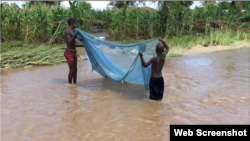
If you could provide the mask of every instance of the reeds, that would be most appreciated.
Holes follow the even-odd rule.
[[[52,7],[41,3],[33,5],[26,4],[23,8],[1,4],[1,36],[9,40],[18,40],[28,44],[40,42],[49,44],[58,43],[63,43],[63,33],[67,26],[67,19],[71,17],[76,18],[78,22],[78,28],[88,32],[91,32],[91,26],[97,26],[100,28],[104,28],[109,29],[111,40],[142,39],[151,39],[159,36],[172,37],[180,37],[186,35],[209,35],[209,42],[205,44],[227,44],[232,41],[229,39],[223,39],[225,34],[232,34],[236,36],[236,40],[249,40],[250,22],[241,20],[250,16],[250,10],[248,9],[244,12],[235,12],[235,10],[229,10],[229,12],[224,12],[225,4],[219,4],[218,6],[212,5],[202,8],[189,9],[188,7],[182,6],[165,9],[165,13],[161,9],[160,11],[144,8],[125,8],[118,10],[106,10],[96,11],[92,9],[89,3],[82,1],[75,1],[70,3],[70,8],[68,9],[61,7],[58,5]],[[161,16],[165,14],[164,18]]]

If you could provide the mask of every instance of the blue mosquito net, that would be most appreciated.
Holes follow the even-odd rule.
[[[92,70],[94,70],[104,77],[107,77],[116,82],[121,82],[122,80],[128,82],[128,83],[144,85],[146,90],[149,90],[149,84],[151,73],[151,65],[146,68],[143,67],[140,59],[139,52],[142,52],[145,63],[152,57],[156,55],[155,51],[156,45],[160,42],[156,39],[152,40],[141,43],[135,44],[121,44],[108,41],[95,36],[94,36],[77,28],[73,30],[73,35],[76,35],[77,39],[79,39],[83,44],[85,48],[87,54],[92,66]]]

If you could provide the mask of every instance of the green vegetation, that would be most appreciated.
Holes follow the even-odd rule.
[[[139,39],[143,38],[146,39],[161,36],[170,37],[188,35],[204,34],[208,35],[212,31],[216,30],[219,32],[223,32],[228,29],[239,32],[244,32],[249,33],[250,29],[250,2],[221,2],[217,5],[213,2],[204,2],[204,7],[197,7],[193,10],[188,7],[193,3],[189,1],[160,1],[159,4],[160,8],[158,11],[154,10],[150,10],[145,8],[128,8],[125,6],[120,10],[114,13],[114,17],[112,21],[109,29],[112,36],[114,40],[119,40],[133,37],[134,38]]]
[[[230,45],[237,41],[250,41],[250,2],[236,1],[227,2],[223,1],[218,3],[207,1],[203,2],[204,7],[197,7],[193,10],[188,7],[193,3],[189,1],[158,1],[159,9],[157,10],[145,7],[138,8],[135,2],[131,1],[121,2],[113,1],[108,5],[114,5],[113,9],[102,10],[96,11],[92,9],[90,4],[84,1],[79,1],[69,2],[70,8],[66,8],[60,7],[59,2],[47,2],[27,2],[20,9],[18,6],[1,3],[1,41],[7,41],[1,44],[1,67],[8,65],[15,68],[31,64],[55,64],[65,61],[61,44],[64,44],[63,37],[63,32],[67,27],[67,20],[70,16],[76,18],[78,22],[78,28],[88,32],[94,32],[91,27],[96,26],[99,28],[105,28],[109,30],[110,36],[107,40],[123,43],[138,43],[162,36],[171,48],[171,52],[167,55],[170,57],[177,56],[181,56],[185,51],[198,44],[205,46],[214,45]]]
[[[167,57],[183,56],[181,55],[186,51],[190,49],[198,44],[205,46],[205,47],[211,45],[230,45],[230,46],[234,43],[240,41],[250,41],[250,37],[249,33],[241,32],[234,32],[230,30],[222,31],[218,31],[214,30],[216,31],[211,31],[207,36],[206,34],[200,35],[185,35],[178,37],[180,36],[175,36],[171,38],[164,38],[164,39],[170,47],[171,48],[171,52],[169,53]],[[147,41],[148,40],[143,40],[141,39],[137,40],[129,39],[131,40],[127,40],[117,41],[120,43],[127,44],[134,43],[138,43]],[[238,45],[233,45],[236,46],[240,46]]]
[[[69,0],[70,7],[69,9],[63,8],[57,3],[40,2],[26,3],[21,9],[14,5],[10,6],[3,3],[1,5],[1,36],[9,40],[15,40],[24,41],[24,43],[35,43],[39,42],[51,44],[56,43],[63,43],[63,32],[67,26],[67,20],[69,17],[73,17],[77,19],[79,28],[87,32],[91,32],[91,26],[103,27],[110,30],[111,40],[124,40],[133,38],[138,39],[148,39],[160,36],[170,38],[177,36],[203,34],[209,35],[211,31],[223,32],[230,29],[234,32],[242,32],[249,33],[250,29],[250,2],[237,1],[227,2],[219,2],[217,5],[213,2],[204,2],[204,7],[196,7],[194,10],[189,8],[193,1],[158,1],[159,10],[156,10],[148,8],[139,8],[135,6],[134,2],[130,1],[122,2],[111,2],[110,5],[114,5],[114,8],[100,11],[96,11],[92,9],[90,4],[84,1],[78,1],[70,2]]]

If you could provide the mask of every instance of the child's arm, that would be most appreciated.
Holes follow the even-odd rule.
[[[84,47],[84,45],[76,45],[76,47]]]
[[[159,41],[162,42],[166,49],[166,50],[162,53],[166,55],[168,53],[169,49],[168,45],[165,43],[161,37],[159,37]]]
[[[152,63],[153,59],[152,57],[146,64],[143,59],[143,54],[141,52],[139,53],[142,64],[144,68],[147,67]]]

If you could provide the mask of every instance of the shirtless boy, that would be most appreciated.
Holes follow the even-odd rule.
[[[82,45],[76,45],[76,44],[75,40],[76,36],[73,36],[73,30],[77,27],[77,23],[76,19],[72,18],[69,18],[67,22],[68,22],[68,27],[65,31],[64,34],[64,38],[67,45],[67,49],[65,50],[64,55],[68,63],[69,68],[68,81],[69,84],[72,84],[72,78],[75,85],[77,81],[77,56],[76,47],[85,47]]]
[[[164,91],[164,80],[162,76],[162,69],[164,65],[165,61],[165,58],[169,50],[169,48],[165,42],[159,37],[159,41],[163,43],[161,43],[157,44],[156,49],[157,56],[156,57],[152,57],[146,64],[143,59],[143,55],[140,51],[140,56],[142,64],[144,68],[147,67],[152,64],[152,70],[149,87],[150,89],[150,97],[148,97],[152,100],[158,100],[156,101],[162,100]],[[164,49],[164,48],[166,48],[165,52]]]

